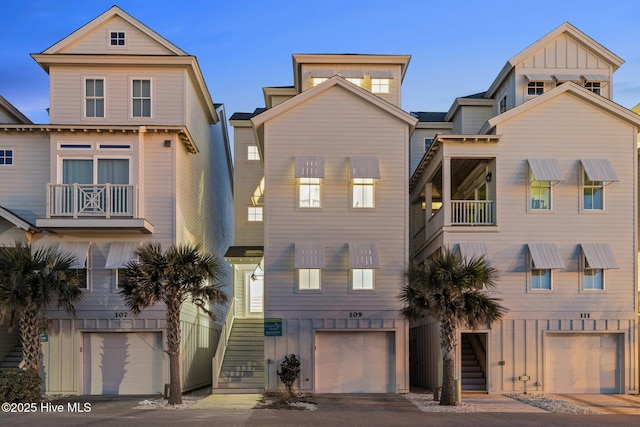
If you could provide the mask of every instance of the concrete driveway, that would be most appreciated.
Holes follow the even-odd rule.
[[[556,394],[555,397],[602,414],[627,414],[640,415],[640,395],[612,394]],[[637,424],[640,425],[640,419]]]

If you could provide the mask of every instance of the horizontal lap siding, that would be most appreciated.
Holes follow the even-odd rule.
[[[344,309],[397,310],[400,306],[397,298],[406,264],[406,208],[407,146],[408,140],[407,125],[354,96],[336,88],[289,112],[267,123],[265,132],[266,158],[265,162],[268,191],[266,198],[266,273],[267,305],[270,310],[290,309],[299,310],[313,310],[323,306]],[[324,293],[309,295],[294,292],[293,244],[297,241],[324,242],[326,266],[322,273]],[[381,178],[375,186],[376,208],[369,211],[349,210],[349,181],[348,158],[353,155],[369,155],[379,157]],[[322,210],[295,210],[296,182],[293,169],[295,155],[322,155],[325,160],[325,177],[323,181]],[[349,294],[348,242],[369,241],[378,243],[381,268],[375,272],[376,293]]]
[[[251,198],[260,181],[264,174],[260,161],[254,161],[247,160],[247,154],[248,146],[256,146],[252,129],[251,127],[236,127],[234,135],[234,147],[235,153],[234,157],[235,171],[234,178],[235,228],[235,245],[244,246],[259,246],[263,245],[264,237],[264,222],[248,221],[248,208],[253,205]],[[266,193],[264,197],[269,197]]]

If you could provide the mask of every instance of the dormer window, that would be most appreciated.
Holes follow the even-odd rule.
[[[110,34],[109,41],[109,45],[113,47],[120,46],[124,46],[126,45],[125,32],[121,32],[111,31]]]

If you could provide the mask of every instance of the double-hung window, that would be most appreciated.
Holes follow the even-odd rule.
[[[324,177],[324,158],[320,156],[295,156],[295,177],[298,181],[298,187],[297,206],[300,208],[318,208],[322,207],[322,191],[321,184]]]
[[[147,118],[151,117],[152,113],[151,83],[151,79],[132,79],[132,117],[143,118]]]
[[[59,244],[58,249],[61,253],[68,255],[72,258],[72,263],[69,265],[72,272],[72,278],[76,280],[81,289],[88,289],[88,274],[87,269],[90,250],[90,242],[86,241],[73,242],[63,242]]]
[[[349,244],[350,289],[350,291],[356,292],[363,291],[375,291],[375,270],[380,268],[378,251],[378,247],[376,243],[355,242]]]
[[[375,208],[375,184],[376,180],[380,179],[380,174],[378,158],[370,156],[353,156],[349,159],[352,194],[351,208]]]
[[[104,79],[100,78],[85,78],[85,117],[90,118],[101,118],[105,117],[105,94]]]
[[[605,206],[605,186],[613,182],[617,182],[618,178],[616,173],[608,159],[581,159],[582,171],[582,209],[585,211],[603,211]]]
[[[294,264],[297,274],[297,282],[296,289],[299,291],[321,291],[322,287],[321,272],[325,265],[324,254],[324,246],[319,243],[312,243],[304,242],[294,244],[295,252],[295,260]]]
[[[14,150],[12,149],[0,149],[0,167],[5,166],[12,166],[14,163]]]
[[[125,277],[124,272],[128,264],[136,259],[136,251],[141,243],[138,242],[114,242],[110,244],[105,265],[105,269],[112,270],[114,279],[114,288],[118,289],[122,288],[125,282]]]
[[[529,167],[529,202],[528,209],[531,211],[550,211],[552,208],[552,187],[559,182],[564,180],[563,176],[557,161],[554,159],[528,159]]]
[[[582,265],[583,281],[582,290],[605,290],[605,269],[615,269],[619,268],[614,254],[609,244],[605,243],[584,243],[580,245],[582,250]]]
[[[530,272],[529,289],[534,291],[537,290],[553,290],[552,279],[552,271],[555,269],[563,269],[565,266],[559,251],[557,245],[553,243],[528,243],[530,267]]]

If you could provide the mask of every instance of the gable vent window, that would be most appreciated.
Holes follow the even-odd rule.
[[[125,46],[126,44],[125,32],[117,32],[113,31],[111,32],[110,33],[110,46]]]

